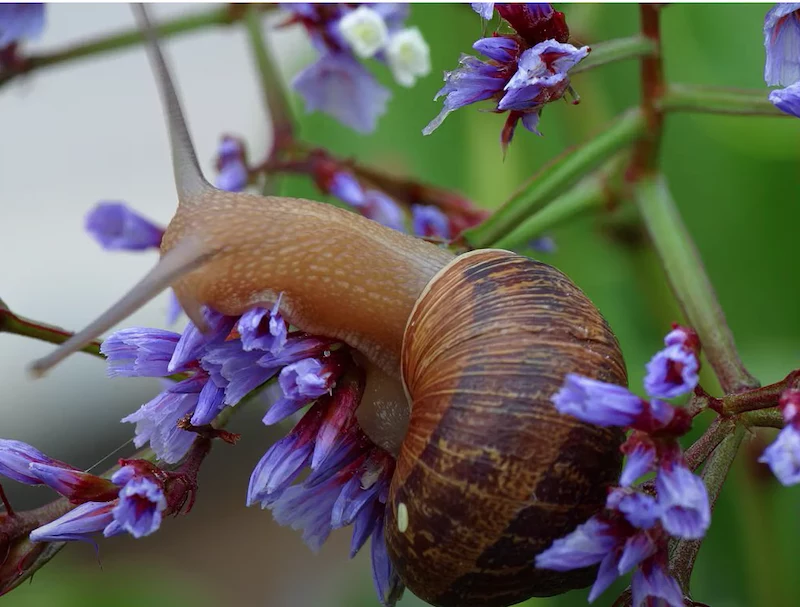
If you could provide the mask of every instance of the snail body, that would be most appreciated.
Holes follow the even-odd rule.
[[[281,312],[290,323],[305,331],[343,341],[356,350],[368,372],[362,409],[375,404],[392,415],[359,416],[366,434],[398,458],[387,501],[384,532],[389,553],[404,583],[418,596],[440,607],[498,607],[590,584],[593,571],[557,572],[535,570],[534,556],[601,508],[621,466],[620,432],[596,428],[558,414],[549,400],[568,372],[625,385],[626,371],[617,341],[593,303],[564,275],[551,267],[506,251],[482,250],[455,257],[451,252],[347,211],[312,201],[226,192],[215,189],[203,178],[170,76],[143,8],[137,10],[158,79],[168,122],[179,207],[162,240],[162,256],[157,266],[116,304],[32,368],[41,374],[123,319],[170,285],[196,326],[204,327],[203,305],[228,315],[240,315],[253,307],[271,305],[281,293]]]

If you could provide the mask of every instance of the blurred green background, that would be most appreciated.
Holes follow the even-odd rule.
[[[323,607],[377,606],[370,580],[367,553],[348,563],[345,535],[335,535],[319,556],[312,556],[293,531],[277,528],[267,513],[245,509],[243,501],[249,468],[263,450],[263,443],[215,453],[193,515],[167,524],[155,537],[139,541],[121,539],[101,545],[102,569],[97,567],[91,547],[72,545],[28,584],[2,600],[8,607],[167,605],[173,606],[314,604]],[[800,120],[676,114],[666,120],[662,161],[677,204],[705,262],[747,367],[765,384],[779,380],[800,363],[800,289],[796,235],[800,220]],[[443,70],[450,69],[483,31],[479,18],[463,5],[415,5],[410,20],[421,28],[432,49],[433,73],[410,90],[394,87],[394,96],[376,134],[361,138],[323,115],[305,115],[297,102],[301,138],[347,156],[460,191],[489,209],[500,205],[526,177],[564,148],[581,141],[638,99],[638,65],[630,60],[576,76],[572,83],[583,99],[579,106],[558,103],[546,108],[540,126],[544,138],[519,129],[504,161],[498,144],[503,118],[471,107],[457,111],[429,138],[419,132],[439,111],[440,102],[432,102]],[[772,435],[767,432],[746,441],[717,507],[708,538],[698,560],[692,587],[695,600],[719,607],[796,605],[800,594],[796,547],[800,532],[800,490],[782,488],[754,461]],[[644,367],[672,321],[681,320],[656,259],[644,239],[622,240],[609,227],[614,218],[594,215],[555,230],[558,252],[539,257],[568,273],[598,305],[618,335],[627,359],[633,390],[640,390]],[[764,90],[762,23],[769,5],[673,4],[663,11],[663,35],[667,78],[672,81],[754,88]],[[575,41],[586,44],[633,34],[639,25],[636,5],[556,5],[567,13]],[[526,604],[564,607],[585,604],[585,591],[530,601]],[[283,183],[288,194],[319,198],[314,186],[294,178]],[[313,58],[309,48],[283,67],[291,75]],[[291,586],[320,588],[313,600],[292,594]],[[237,418],[234,431],[257,422],[257,415]],[[612,588],[596,604],[609,606],[617,595]],[[404,607],[423,604],[410,595],[399,604]],[[382,81],[391,86],[386,69],[375,66]],[[621,209],[628,222],[636,219],[630,208]],[[282,577],[281,596],[270,590]],[[717,389],[706,372],[704,386]],[[711,418],[702,416],[696,424],[702,428]]]

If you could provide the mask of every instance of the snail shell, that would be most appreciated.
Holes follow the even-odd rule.
[[[422,599],[440,607],[507,606],[534,596],[548,596],[588,585],[595,574],[592,568],[567,572],[542,571],[533,567],[534,556],[603,507],[609,486],[617,481],[621,465],[621,431],[590,426],[557,412],[549,399],[570,372],[626,386],[626,369],[617,340],[594,305],[564,274],[549,266],[506,251],[481,250],[458,257],[435,276],[420,296],[408,322],[401,355],[403,376],[412,409],[408,433],[402,445],[387,502],[385,532],[389,554],[406,586]]]

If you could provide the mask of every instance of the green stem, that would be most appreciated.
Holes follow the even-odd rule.
[[[726,396],[718,400],[723,413],[730,415],[761,409],[765,409],[777,406],[781,394],[788,389],[795,388],[800,380],[800,370],[795,370],[790,373],[781,381],[760,388]]]
[[[709,87],[686,84],[672,84],[668,88],[660,104],[661,110],[670,112],[677,111],[723,114],[746,115],[756,115],[776,117],[788,117],[789,115],[781,111],[771,104],[768,99],[769,90],[741,90],[725,88]]]
[[[73,334],[65,330],[19,316],[0,305],[0,333],[10,333],[39,340],[58,345],[70,338]],[[96,340],[81,349],[81,351],[105,359],[104,355],[100,351],[101,342]]]
[[[732,334],[726,323],[722,310],[695,246],[679,214],[663,177],[659,175],[643,175],[634,186],[634,197],[671,286],[689,322],[698,333],[709,361],[716,374],[725,393],[741,392],[759,386],[757,380],[746,370],[736,350]]]
[[[540,210],[529,217],[509,233],[491,245],[496,248],[511,249],[522,245],[540,236],[545,232],[579,215],[598,209],[608,207],[615,196],[609,186],[608,181],[612,172],[619,168],[619,163],[616,159],[607,166],[586,178],[564,193],[554,199]]]
[[[0,87],[20,75],[44,68],[139,45],[145,41],[139,29],[131,29],[122,32],[75,45],[50,53],[25,57],[20,69],[0,73]],[[238,20],[240,15],[226,6],[214,8],[206,11],[165,21],[156,28],[162,40],[174,36],[215,25],[228,25]]]
[[[776,409],[752,411],[744,414],[740,417],[746,425],[754,427],[765,427],[781,429],[784,427],[785,423],[782,413]]]
[[[524,184],[506,203],[484,222],[464,233],[465,241],[475,248],[479,248],[489,246],[511,232],[523,221],[533,213],[541,208],[583,176],[596,168],[611,156],[637,139],[643,131],[645,125],[641,112],[636,108],[621,115],[606,130],[577,148],[571,149],[545,167]]]
[[[587,58],[570,71],[571,76],[614,62],[638,58],[653,54],[657,49],[657,45],[651,40],[638,35],[627,38],[619,39],[602,42],[592,46],[591,51]]]
[[[272,155],[292,142],[294,131],[294,121],[286,89],[271,57],[262,32],[262,24],[258,9],[251,5],[246,12],[245,23],[252,50],[257,64],[262,92],[272,124],[273,132],[273,146]]]
[[[704,468],[702,476],[705,483],[712,511],[744,436],[744,427],[738,425],[735,432],[725,437],[709,458]],[[670,555],[670,566],[685,595],[689,596],[689,590],[691,574],[703,540],[679,540]]]

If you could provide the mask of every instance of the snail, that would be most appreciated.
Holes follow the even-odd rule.
[[[280,293],[283,317],[301,330],[341,340],[357,352],[368,378],[358,419],[367,435],[398,457],[387,500],[384,530],[390,557],[405,585],[420,598],[440,607],[503,607],[533,596],[549,596],[591,584],[593,569],[565,572],[536,570],[533,557],[603,507],[608,487],[615,483],[621,466],[620,431],[591,426],[557,413],[549,399],[569,372],[623,385],[628,381],[619,343],[598,310],[569,278],[550,266],[504,250],[479,250],[459,255],[331,205],[305,200],[226,192],[215,189],[203,177],[172,81],[143,6],[135,10],[146,37],[166,116],[179,204],[163,238],[160,262],[116,304],[48,356],[34,363],[33,372],[41,374],[171,286],[192,322],[203,328],[202,306],[235,316],[254,306],[271,306]]]

